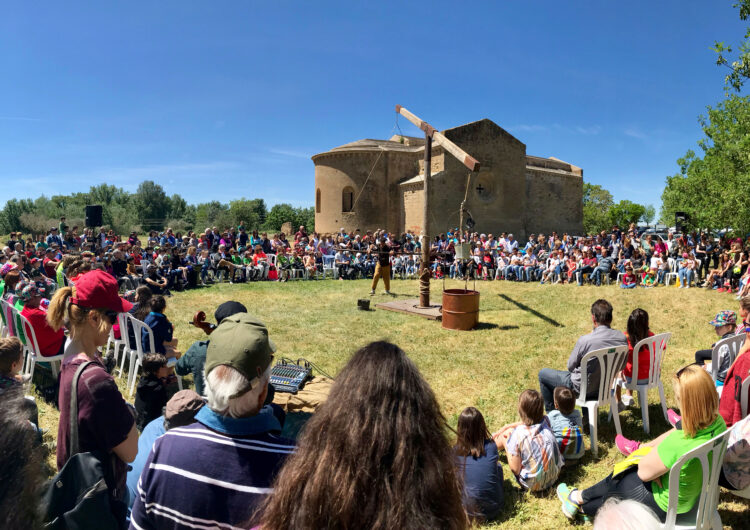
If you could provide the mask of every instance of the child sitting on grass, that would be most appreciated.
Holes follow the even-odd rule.
[[[645,273],[641,282],[641,285],[646,288],[650,288],[655,286],[656,280],[656,270],[649,268]]]
[[[636,288],[637,284],[637,278],[633,271],[632,265],[628,262],[625,266],[625,270],[620,287],[624,289],[631,289]]]
[[[154,353],[144,355],[142,364],[144,372],[140,379],[137,387],[135,400],[136,420],[137,427],[140,432],[151,421],[161,416],[163,408],[167,402],[166,380],[168,376],[167,358],[162,354]]]
[[[550,424],[563,457],[567,460],[578,460],[583,456],[585,449],[582,433],[582,419],[581,412],[575,408],[575,398],[571,390],[566,387],[556,387],[553,393],[555,410],[548,413]]]
[[[539,391],[527,389],[520,394],[518,411],[522,421],[506,425],[492,436],[499,450],[506,449],[508,456],[508,463],[520,486],[530,491],[542,491],[552,486],[557,480],[564,461],[548,419],[544,413],[544,403]]]
[[[481,412],[472,406],[463,410],[458,419],[456,444],[454,448],[454,460],[458,475],[461,479],[463,503],[470,518],[482,522],[494,519],[498,516],[502,508],[504,499],[503,488],[503,472],[498,460],[498,450],[490,435]]]

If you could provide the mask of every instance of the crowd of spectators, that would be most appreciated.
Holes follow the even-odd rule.
[[[264,324],[236,302],[226,302],[217,309],[217,326],[207,341],[196,341],[176,366],[178,373],[196,373],[196,391],[181,391],[166,401],[167,358],[180,356],[164,313],[164,292],[201,274],[201,263],[181,262],[180,252],[192,257],[218,245],[230,258],[238,250],[234,235],[259,239],[251,256],[286,256],[301,252],[311,256],[361,252],[375,260],[374,276],[390,277],[395,258],[418,253],[418,242],[408,233],[398,241],[381,232],[318,238],[300,229],[292,242],[279,245],[258,234],[224,232],[216,243],[210,229],[199,237],[152,233],[143,248],[135,234],[125,243],[105,232],[91,240],[87,234],[69,248],[56,234],[60,228],[52,230],[38,250],[46,256],[33,264],[19,242],[0,267],[5,302],[22,307],[52,354],[63,353],[58,400],[61,416],[56,440],[57,468],[62,471],[76,452],[99,451],[112,457],[113,471],[108,484],[114,504],[133,507],[128,520],[133,529],[215,527],[272,528],[460,528],[499,517],[505,501],[500,455],[504,452],[515,483],[520,489],[538,493],[556,486],[565,516],[586,519],[616,511],[643,512],[663,521],[670,501],[666,474],[680,456],[730,427],[732,431],[720,481],[727,490],[742,490],[750,486],[750,420],[742,417],[739,387],[750,372],[750,341],[747,337],[735,361],[721,366],[721,381],[714,382],[701,366],[690,365],[670,377],[681,413],[670,410],[672,429],[644,445],[618,436],[615,444],[626,456],[639,450],[645,456],[625,474],[614,473],[585,491],[559,483],[561,470],[583,457],[587,414],[574,409],[584,376],[590,388],[597,388],[599,372],[581,364],[586,353],[601,347],[629,345],[628,357],[620,377],[626,381],[643,374],[633,374],[634,343],[652,334],[646,311],[633,310],[623,334],[613,326],[612,305],[599,299],[591,307],[592,332],[578,339],[563,370],[541,369],[538,389],[526,389],[518,397],[518,420],[491,434],[480,411],[470,406],[460,414],[455,438],[451,438],[434,393],[400,347],[386,342],[371,343],[355,353],[337,377],[327,401],[318,408],[297,440],[281,437],[286,415],[274,402],[270,374],[276,348]],[[16,500],[29,496],[40,487],[38,474],[24,465],[6,465],[7,458],[34,461],[28,447],[39,443],[38,421],[27,400],[17,396],[26,381],[19,372],[23,363],[22,342],[14,337],[0,340],[0,395],[10,409],[0,415],[4,438],[23,447],[4,445],[3,463]],[[521,251],[510,233],[495,242],[496,260],[523,252],[530,259],[550,253],[593,256],[584,266],[595,284],[613,271],[602,270],[602,263],[637,267],[636,252],[659,253],[658,246],[643,236],[625,261],[608,258],[633,246],[633,239],[614,230],[609,237],[554,239],[551,251],[545,248],[546,237],[535,238]],[[101,354],[119,314],[127,311],[158,328],[158,350],[145,357],[134,408],[122,396]],[[484,276],[492,256],[492,236],[469,235],[471,256],[456,259],[452,232],[434,241],[434,272],[438,275],[454,266],[454,273]],[[743,298],[738,315],[726,309],[710,321],[718,336],[750,335],[750,298]],[[265,278],[275,263],[259,259],[243,269],[222,257],[210,276]],[[687,466],[680,478],[679,514],[689,511],[698,499],[699,468]],[[500,275],[506,279],[552,281],[569,274],[547,268],[540,279],[523,267]],[[701,246],[691,247],[692,235],[670,240],[679,249],[673,260],[689,261]],[[21,526],[34,527],[40,512],[30,509],[19,514]],[[78,435],[72,443],[70,405],[76,393]],[[141,282],[134,269],[137,256],[141,267],[158,269]],[[113,261],[126,263],[125,275],[114,274]],[[702,364],[706,352],[696,352],[696,364]],[[712,277],[710,248],[706,279]],[[622,405],[632,404],[632,396],[624,395]],[[135,296],[120,296],[135,287]]]

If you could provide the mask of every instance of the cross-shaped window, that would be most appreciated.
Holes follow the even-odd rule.
[[[481,184],[476,187],[476,191],[481,195],[485,190],[485,189]]]

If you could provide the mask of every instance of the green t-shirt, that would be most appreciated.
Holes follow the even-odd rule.
[[[670,469],[682,456],[726,430],[726,425],[721,415],[717,415],[716,420],[708,427],[697,432],[695,438],[687,438],[682,430],[676,430],[664,439],[657,447],[658,455],[665,466]],[[699,498],[702,486],[702,468],[699,459],[693,459],[682,467],[680,474],[679,495],[677,509],[678,514],[689,512]],[[652,491],[656,502],[660,508],[666,512],[669,504],[668,493],[669,489],[669,471],[661,477],[661,488],[655,480],[651,482]],[[711,463],[709,459],[709,467]]]
[[[64,273],[62,261],[58,264],[58,265],[56,269],[56,278],[59,289],[60,288],[64,287]]]

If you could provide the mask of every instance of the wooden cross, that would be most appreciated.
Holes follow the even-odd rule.
[[[458,159],[471,171],[479,171],[480,163],[452,142],[429,124],[399,105],[396,105],[395,111],[425,132],[424,177],[424,183],[423,187],[424,199],[422,230],[422,257],[421,261],[419,299],[420,307],[430,307],[430,237],[427,229],[429,218],[429,185],[431,174],[432,142],[433,140],[446,151]]]

